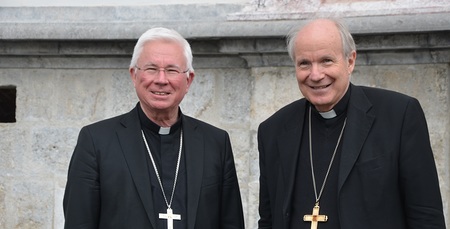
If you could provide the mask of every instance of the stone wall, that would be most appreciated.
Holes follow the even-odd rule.
[[[258,199],[258,157],[256,135],[258,124],[284,105],[301,97],[294,74],[294,70],[285,50],[284,36],[291,27],[304,21],[301,17],[294,20],[276,18],[294,1],[272,1],[266,0],[244,5],[207,5],[181,6],[177,8],[186,14],[189,23],[178,21],[169,21],[166,17],[172,7],[159,6],[158,10],[167,13],[156,21],[141,14],[152,10],[132,7],[92,8],[0,8],[0,86],[13,85],[17,88],[16,123],[0,123],[0,228],[63,228],[62,200],[69,161],[79,130],[84,125],[129,111],[137,101],[127,69],[136,38],[147,28],[157,24],[177,29],[188,38],[193,47],[196,78],[182,105],[184,113],[211,123],[228,131],[231,137],[243,199],[247,228],[256,228]],[[450,218],[450,109],[449,105],[450,91],[450,10],[444,1],[429,1],[442,8],[413,6],[421,11],[409,14],[394,12],[387,16],[371,15],[345,18],[355,36],[358,50],[357,64],[351,81],[356,84],[387,88],[414,96],[421,102],[428,122],[431,140],[437,164],[448,225]],[[114,19],[108,23],[104,16],[97,19],[93,16],[102,11]],[[424,8],[434,8],[426,13]],[[195,12],[189,13],[193,7]]]

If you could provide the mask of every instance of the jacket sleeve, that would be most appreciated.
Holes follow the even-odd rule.
[[[260,181],[259,208],[259,212],[260,218],[258,221],[258,229],[272,229],[272,212],[271,214],[272,209],[270,201],[269,189],[266,178],[268,172],[265,165],[266,163],[265,156],[265,152],[263,144],[262,128],[261,125],[258,129],[258,144],[259,158],[260,176],[259,183]]]
[[[236,172],[232,149],[230,141],[228,134],[226,134],[225,145],[225,153],[223,177],[222,191],[221,210],[222,214],[221,221],[221,229],[245,229],[242,205],[239,186]]]
[[[68,178],[64,196],[63,205],[65,220],[65,229],[79,228],[88,229],[98,228],[98,222],[100,210],[100,195],[99,172],[95,148],[88,128],[85,127],[80,130],[79,138],[71,159],[68,172]]]
[[[411,229],[436,228],[440,229],[445,228],[441,195],[435,163],[431,146],[425,117],[422,109],[419,103],[416,99],[411,99],[406,109],[402,131],[400,148],[399,169],[399,178],[400,186],[403,198],[407,227]]]

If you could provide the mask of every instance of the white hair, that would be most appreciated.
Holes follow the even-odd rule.
[[[137,62],[143,50],[144,45],[148,42],[159,40],[163,40],[172,41],[180,44],[184,51],[184,55],[186,60],[186,64],[189,71],[187,72],[193,72],[194,70],[192,65],[193,57],[192,51],[190,45],[185,38],[180,35],[179,33],[174,30],[160,27],[156,27],[148,30],[140,36],[134,48],[130,64],[130,68],[136,67]]]

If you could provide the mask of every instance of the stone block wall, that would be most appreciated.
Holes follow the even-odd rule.
[[[159,13],[156,22],[151,19],[146,8],[113,7],[87,9],[81,8],[48,8],[0,9],[0,86],[13,85],[17,90],[16,123],[0,123],[0,228],[43,229],[63,227],[62,199],[66,180],[67,168],[80,128],[90,123],[127,112],[135,106],[137,100],[128,72],[132,49],[137,38],[146,28],[157,25],[175,28],[188,38],[194,51],[194,66],[196,74],[193,84],[181,105],[185,113],[227,130],[231,138],[243,200],[247,228],[257,228],[259,175],[256,131],[259,123],[283,106],[301,97],[294,74],[294,69],[285,49],[284,36],[290,28],[302,22],[302,18],[289,19],[280,18],[287,9],[280,1],[254,1],[258,9],[250,13],[252,5],[195,6],[196,11],[189,14],[189,6],[179,6],[189,22],[168,21]],[[423,13],[425,8],[418,7],[417,15],[411,14],[380,15],[372,11],[370,16],[359,15],[345,19],[355,37],[358,50],[357,64],[352,79],[352,83],[396,90],[418,98],[425,111],[438,170],[448,228],[450,217],[450,36],[449,9],[444,2],[435,0],[441,8],[431,7],[431,14]],[[107,12],[108,18],[95,19],[99,12]],[[174,7],[157,6],[157,10],[163,12]],[[76,13],[87,16],[76,21]],[[284,1],[288,7],[297,1]],[[333,0],[337,5],[347,1]],[[167,11],[170,16],[176,12]],[[63,17],[69,13],[69,20]]]
[[[17,87],[17,123],[0,123],[1,136],[0,141],[0,180],[0,228],[63,228],[62,201],[68,163],[80,128],[89,123],[126,112],[133,108],[137,101],[127,69],[129,58],[125,57],[79,57],[63,56],[57,57],[29,56],[17,58],[6,67],[3,60],[12,58],[1,57],[0,85],[13,85]],[[248,228],[256,228],[258,197],[258,158],[256,132],[259,123],[286,104],[301,97],[296,81],[293,68],[285,52],[270,56],[279,60],[278,66],[258,61],[245,63],[259,63],[252,66],[241,66],[240,55],[224,55],[208,58],[200,54],[193,57],[196,74],[193,84],[181,107],[185,113],[211,123],[228,131],[231,137],[239,178]],[[393,65],[379,64],[372,65],[366,63],[382,61],[393,55],[392,61],[397,59],[396,53],[385,52],[381,57],[373,57],[376,53],[361,51],[359,57],[367,57],[359,61],[352,78],[353,83],[391,89],[417,97],[425,110],[440,177],[445,206],[448,213],[449,183],[449,70],[449,63],[397,63]],[[275,40],[224,40],[222,49],[230,50],[238,44],[244,48],[248,42],[259,43],[261,47],[272,47]],[[69,46],[78,51],[85,45],[95,47],[96,43],[80,44],[61,41],[57,46],[62,47]],[[18,42],[16,48],[39,46],[41,42],[25,43]],[[205,46],[205,41],[193,41],[194,51]],[[406,53],[399,57],[405,60],[411,59]],[[281,39],[274,39],[281,44]],[[224,62],[229,65],[223,67]]]

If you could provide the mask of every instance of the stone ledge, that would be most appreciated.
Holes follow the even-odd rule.
[[[237,14],[243,10],[244,5],[228,4],[219,5],[192,5],[129,7],[130,6],[115,7],[0,7],[0,39],[9,40],[109,40],[137,39],[146,29],[156,26],[162,26],[172,28],[178,31],[187,38],[192,39],[218,37],[274,37],[285,36],[290,29],[304,22],[304,19],[295,19],[295,15],[282,20],[247,20],[243,18],[237,19],[230,16]],[[389,15],[359,16],[345,17],[344,20],[353,34],[371,34],[412,32],[445,31],[450,30],[450,11],[443,8],[442,12],[424,12],[419,14],[409,13]]]
[[[107,39],[105,40],[0,40],[0,56],[100,56],[123,56],[127,57],[131,56],[136,40],[111,40]],[[199,56],[223,56],[247,54],[286,54],[286,41],[283,35],[279,37],[265,38],[250,37],[246,38],[204,38],[188,39],[193,50],[194,55]],[[434,32],[387,34],[378,35],[360,34],[355,34],[354,38],[359,52],[364,51],[416,50],[429,49],[439,50],[450,49],[450,30],[448,31]]]
[[[79,57],[69,56],[56,57],[50,56],[0,56],[0,69],[5,68],[9,68],[32,69],[36,68],[49,69],[126,69],[128,68],[131,57],[112,56],[114,57],[94,56]],[[238,55],[208,56],[202,55],[198,56],[194,56],[194,69],[200,69],[246,68],[255,67],[275,67],[294,66],[287,53],[278,53],[276,54],[246,54]],[[358,66],[375,65],[394,65],[417,64],[448,64],[450,61],[450,49],[442,50],[395,51],[369,52],[362,51],[358,52],[357,63]]]
[[[120,69],[128,67],[135,40],[80,40],[76,41],[68,40],[20,40],[16,41],[0,40],[0,68],[8,68],[12,67],[23,68],[57,68]],[[450,31],[441,32],[373,35],[367,35],[355,34],[358,53],[358,65],[420,64],[435,63],[450,63]],[[190,39],[193,51],[195,68],[240,68],[270,66],[292,66],[292,62],[288,56],[284,37],[272,38],[216,38]]]

